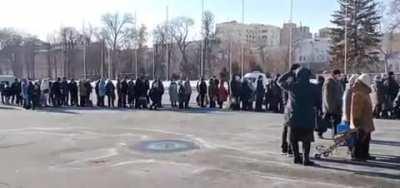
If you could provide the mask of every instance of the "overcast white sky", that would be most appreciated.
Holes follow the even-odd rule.
[[[137,12],[138,20],[139,24],[143,23],[147,25],[150,31],[157,24],[165,20],[165,13],[167,2],[169,1],[170,13],[170,17],[183,16],[187,16],[193,18],[196,24],[195,30],[200,27],[201,8],[201,0],[4,0],[0,0],[0,27],[13,27],[19,30],[39,36],[41,39],[46,40],[48,34],[53,32],[62,26],[73,26],[81,29],[84,22],[90,23],[95,26],[101,26],[100,18],[102,14],[109,12],[112,13],[117,11],[123,13],[127,12],[133,14]],[[289,0],[246,0],[246,22],[270,24],[280,26],[289,19]],[[337,6],[336,0],[295,0],[294,18],[295,22],[310,26],[314,32],[318,29],[329,25],[330,16]],[[241,20],[241,0],[206,0],[206,9],[211,10],[216,16],[216,22],[220,22],[232,20]]]

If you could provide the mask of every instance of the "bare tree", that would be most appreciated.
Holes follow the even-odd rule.
[[[147,27],[143,24],[142,24],[139,29],[137,37],[137,48],[138,46],[137,53],[137,58],[138,64],[140,68],[139,67],[139,72],[141,72],[141,74],[144,74],[146,69],[145,68],[144,61],[145,49],[148,36]]]
[[[170,28],[171,34],[174,39],[179,50],[182,56],[181,67],[181,72],[187,75],[184,76],[194,75],[197,72],[194,72],[196,66],[194,65],[189,64],[187,54],[187,47],[188,47],[190,43],[188,40],[189,33],[191,28],[194,24],[194,23],[193,19],[185,17],[177,17],[171,22],[171,26]]]
[[[76,28],[72,27],[62,27],[60,30],[59,36],[59,40],[61,43],[63,51],[64,59],[64,76],[67,77],[72,77],[72,72],[74,72],[74,70],[72,70],[74,66],[71,66],[74,53],[76,47],[81,39],[81,35]]]
[[[99,33],[98,28],[94,27],[93,25],[89,23],[86,27],[85,24],[82,29],[82,36],[84,40],[84,42],[88,45],[93,42],[97,40],[99,40]]]
[[[133,41],[134,36],[135,32],[134,24],[134,20],[131,14],[127,14],[121,15],[118,13],[111,14],[109,13],[102,16],[103,27],[101,32],[106,44],[111,50],[111,62],[109,62],[109,69],[109,77],[117,77],[120,71],[119,68],[119,60],[117,60],[117,51],[122,47],[127,46],[126,44]],[[112,63],[116,61],[115,65]]]
[[[204,65],[207,65],[208,73],[210,77],[212,73],[212,66],[210,62],[212,49],[212,41],[215,36],[215,18],[214,14],[210,11],[205,11],[203,15],[202,21],[202,25],[203,45],[203,58],[202,56],[203,62],[203,68],[205,67]]]
[[[154,46],[155,54],[155,66],[156,66],[155,70],[157,77],[159,77],[165,74],[161,74],[164,72],[162,65],[161,67],[163,61],[163,57],[165,57],[166,49],[165,44],[166,46],[166,30],[164,27],[164,25],[157,25],[153,31],[152,33]],[[160,70],[158,68],[159,66],[162,70]]]
[[[13,29],[11,28],[3,28],[5,29],[0,29],[0,50],[1,50],[9,46],[19,46],[23,44],[24,42],[24,36]]]
[[[384,34],[383,45],[380,46],[379,51],[383,54],[384,58],[385,68],[385,72],[389,72],[389,59],[394,55],[395,51],[393,47],[395,42],[399,42],[400,41],[396,41],[395,34],[395,33],[399,32],[400,28],[400,0],[392,0],[389,4],[389,8],[387,12],[383,6],[381,11],[383,15],[384,14],[386,13],[384,21],[384,26],[383,30]]]

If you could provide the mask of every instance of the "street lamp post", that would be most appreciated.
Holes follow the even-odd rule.
[[[169,1],[167,0],[166,11],[166,15],[165,32],[166,36],[165,38],[166,52],[165,56],[166,60],[165,59],[166,65],[166,79],[168,82],[169,78],[170,66],[169,60],[170,62],[169,43],[169,39],[170,35],[169,30]]]
[[[293,24],[292,26],[293,18],[293,0],[291,0],[290,3],[290,16],[289,23],[290,21],[289,36],[289,59],[288,63],[289,67],[290,68],[292,64],[292,57],[293,53],[292,55],[293,41]]]
[[[86,55],[87,51],[86,46],[86,39],[84,39],[83,46],[83,68],[84,78],[86,81],[87,77],[87,67],[86,62],[87,64],[86,59]]]
[[[344,73],[346,76],[348,71],[347,68],[347,60],[348,56],[347,52],[348,48],[348,23],[349,19],[348,14],[348,5],[346,2],[345,7],[345,16],[344,20],[345,22],[344,31],[345,29],[344,36],[344,49],[345,47],[344,52]]]
[[[156,44],[153,44],[153,54],[152,69],[152,76],[153,80],[155,80],[155,76],[156,68],[155,63],[156,65],[156,53],[155,52]]]
[[[203,43],[202,41],[200,47],[201,45],[200,62],[200,76],[201,78],[204,77],[204,64],[205,58],[203,57],[204,55],[204,51],[205,47],[204,44],[206,39],[205,38],[204,32],[204,28],[201,29],[201,34],[203,38]],[[203,0],[200,2],[202,3],[201,16],[201,21],[202,25],[204,21],[205,16],[204,18],[204,11],[205,1]]]
[[[241,45],[241,75],[242,79],[244,75],[244,66],[245,56],[244,52],[243,41],[240,41]],[[242,24],[246,23],[245,22],[245,4],[244,0],[242,0]]]
[[[135,75],[137,81],[138,78],[138,55],[139,49],[138,49],[139,47],[137,43],[138,43],[138,38],[137,34],[139,33],[137,33],[135,39],[136,37],[136,42],[135,40],[136,45],[135,60]],[[137,32],[137,13],[135,10],[135,31]]]

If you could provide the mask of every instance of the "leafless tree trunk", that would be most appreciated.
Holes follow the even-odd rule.
[[[181,72],[187,75],[184,76],[188,76],[196,74],[194,73],[192,67],[194,66],[189,65],[187,54],[187,48],[190,43],[188,40],[188,36],[190,31],[190,28],[194,25],[194,21],[190,18],[184,17],[178,17],[173,20],[171,26],[171,33],[182,56],[181,67]]]
[[[131,46],[135,35],[134,20],[131,14],[127,14],[121,15],[118,13],[111,14],[109,13],[102,16],[103,27],[102,30],[102,35],[106,42],[108,48],[111,48],[111,59],[112,63],[109,64],[114,67],[108,67],[112,69],[112,77],[117,77],[120,72],[119,68],[119,60],[115,57],[117,57],[117,51],[121,48],[128,46]]]

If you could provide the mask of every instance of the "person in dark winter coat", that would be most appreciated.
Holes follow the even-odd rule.
[[[78,106],[78,86],[77,82],[73,79],[72,78],[69,84],[68,88],[70,95],[70,100],[71,98],[70,102],[71,106]]]
[[[130,80],[128,83],[128,104],[129,108],[134,108],[135,100],[135,84],[133,80]]]
[[[3,105],[5,102],[5,97],[4,92],[5,86],[4,82],[0,82],[0,91],[1,101]]]
[[[284,111],[285,117],[285,121],[283,126],[281,144],[282,153],[287,154],[292,154],[292,150],[288,138],[288,134],[289,120],[286,118],[290,115],[287,114],[290,112],[290,104],[288,91],[284,90],[283,92],[283,96],[285,107]],[[289,72],[284,75],[280,76],[277,83],[283,90],[282,84],[287,84],[295,81],[296,77],[296,70],[301,66],[298,64],[293,64]]]
[[[117,99],[118,97],[117,102],[117,107],[120,108],[122,107],[122,102],[123,98],[121,90],[122,86],[121,85],[121,81],[118,77],[116,87],[117,95]]]
[[[178,88],[178,97],[179,105],[179,109],[184,109],[185,97],[185,89],[184,85],[182,81],[179,81]]]
[[[68,106],[69,100],[69,85],[66,77],[64,77],[62,82],[61,83],[61,89],[62,105],[64,106]]]
[[[261,76],[260,75],[257,81],[256,96],[256,111],[259,112],[263,111],[263,109],[262,109],[265,93],[265,88],[263,80],[263,77]]]
[[[144,78],[145,77],[141,77],[137,79],[135,85],[135,95],[136,93],[135,99],[136,99],[135,103],[135,107],[136,109],[147,108],[147,87]]]
[[[336,135],[336,125],[337,125],[341,122],[342,110],[342,105],[343,103],[342,98],[344,90],[341,80],[340,81],[341,76],[341,72],[338,70],[334,70],[331,75],[325,82],[323,86],[323,104],[324,120],[330,122],[331,122],[333,131],[332,129],[334,135]],[[322,133],[321,133],[317,136],[322,137]]]
[[[111,80],[107,80],[106,85],[106,94],[108,101],[108,107],[110,108],[114,108],[115,98],[115,87]]]
[[[240,77],[238,76],[233,76],[233,77],[230,83],[231,95],[231,109],[234,110],[240,110],[240,104],[241,88]]]
[[[101,104],[101,100],[99,94],[99,90],[100,80],[97,80],[95,84],[95,92],[97,104],[95,105],[99,107],[101,106],[100,102]]]
[[[93,107],[93,104],[91,99],[91,95],[93,88],[91,84],[91,82],[88,78],[85,83],[85,85],[87,93],[86,98],[87,104],[89,107]]]
[[[281,104],[282,102],[282,89],[278,86],[277,82],[278,80],[278,76],[276,79],[271,81],[268,87],[268,89],[270,93],[270,106],[269,106],[271,111],[275,113],[280,113],[278,112],[283,111],[283,108]],[[282,110],[280,109],[281,107],[282,109]]]
[[[80,102],[80,106],[82,107],[86,107],[88,105],[88,101],[86,101],[88,92],[87,93],[86,81],[84,80],[80,80],[79,84],[79,88]]]
[[[21,91],[21,84],[19,80],[17,79],[15,79],[11,86],[12,92],[12,99],[11,99],[13,103],[17,105],[21,105],[22,104]]]
[[[61,106],[63,103],[63,95],[61,89],[62,91],[61,84],[61,78],[57,78],[57,79],[52,85],[52,86],[51,90],[55,100],[53,101],[53,105],[56,107]]]
[[[303,164],[307,166],[315,164],[310,160],[309,154],[310,155],[311,144],[314,140],[313,132],[315,125],[314,126],[315,118],[315,89],[310,82],[311,71],[307,69],[303,68],[296,69],[296,77],[295,81],[289,79],[287,80],[281,80],[280,85],[288,92],[289,96],[289,101],[287,107],[288,112],[287,114],[287,121],[289,128],[290,134],[289,136],[294,155],[294,163],[299,164]],[[304,154],[302,159],[299,150],[299,146],[298,142],[302,142],[303,150]],[[287,75],[293,74],[289,72],[282,77],[290,78]]]
[[[120,83],[120,90],[119,96],[121,99],[120,98],[120,103],[119,107],[126,108],[127,98],[128,91],[128,87],[127,78],[123,79]]]
[[[252,90],[250,85],[251,83],[248,79],[244,79],[242,83],[242,90],[241,98],[242,106],[242,110],[247,111],[251,111],[253,107],[252,100],[253,90]]]
[[[209,80],[208,94],[210,103],[210,108],[216,108],[217,95],[218,81],[215,77],[214,77]]]
[[[9,85],[9,84],[8,80],[7,82],[4,82],[2,88],[2,103],[8,105],[10,104],[10,99],[12,95],[12,89]]]
[[[39,82],[35,82],[33,85],[32,94],[32,110],[34,110],[38,107],[41,107],[40,103],[40,99],[41,93],[40,86]]]
[[[160,79],[156,78],[153,84],[156,83],[157,83],[158,87],[158,94],[159,100],[157,100],[157,106],[158,108],[162,108],[162,97],[165,91],[165,89],[163,83]]]
[[[399,90],[399,85],[395,79],[394,77],[394,73],[392,72],[391,71],[388,75],[388,76],[384,81],[383,83],[385,88],[385,100],[382,115],[382,117],[386,119],[389,118],[390,118],[391,112],[393,108],[393,102],[395,99]]]
[[[382,111],[384,102],[385,102],[385,88],[381,78],[378,74],[377,76],[375,76],[372,86],[372,90],[373,94],[372,95],[372,99],[374,107],[374,117],[376,118],[380,118],[381,116]]]
[[[149,92],[149,96],[152,102],[152,104],[150,106],[150,110],[155,109],[153,110],[157,110],[159,108],[162,98],[163,89],[158,81],[154,81],[151,88]]]
[[[203,77],[200,82],[199,84],[198,82],[197,89],[199,93],[199,99],[200,103],[199,101],[200,106],[204,108],[205,106],[206,108],[206,103],[205,99],[206,101],[207,89],[207,85],[204,79]]]
[[[30,80],[28,80],[28,82],[27,95],[29,96],[28,99],[28,107],[32,109],[33,108],[34,108],[33,104],[34,105],[33,101],[34,103],[34,83]]]
[[[145,101],[147,101],[146,106],[150,103],[150,99],[148,94],[150,89],[150,82],[147,78],[147,77],[142,80],[144,80],[145,88],[145,92],[146,98],[147,100]]]
[[[322,100],[323,96],[322,92],[325,79],[323,76],[318,76],[317,79],[318,83],[315,85],[316,95],[316,125],[315,130],[318,132],[322,132],[322,133],[326,131],[322,124],[323,113],[322,108]]]
[[[185,96],[184,99],[185,97],[184,105],[185,109],[188,109],[189,107],[190,100],[192,92],[192,89],[189,78],[188,77],[184,83]]]

